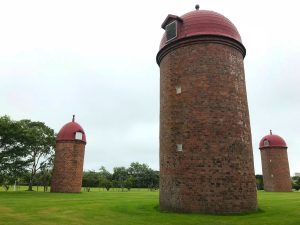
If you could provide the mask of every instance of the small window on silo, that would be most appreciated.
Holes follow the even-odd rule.
[[[183,151],[183,148],[182,144],[176,144],[177,150],[177,151],[181,151],[179,152]]]
[[[181,86],[180,85],[176,85],[175,89],[176,87],[176,94],[180,94],[181,92]]]
[[[264,146],[269,146],[270,144],[268,140],[264,140]]]
[[[82,140],[83,135],[82,132],[76,132],[75,135],[75,139],[78,140]]]
[[[173,40],[173,39],[177,37],[177,23],[178,22],[174,21],[170,23],[166,26],[165,31],[166,29],[166,35],[167,41]]]

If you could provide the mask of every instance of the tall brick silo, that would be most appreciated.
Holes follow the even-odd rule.
[[[168,15],[161,26],[165,30],[156,59],[160,69],[160,206],[161,210],[184,212],[219,213],[235,213],[253,211],[257,210],[256,184],[254,170],[250,123],[246,91],[243,60],[246,52],[237,29],[226,17],[213,11],[201,10],[196,5],[196,10],[187,13],[182,16]]]
[[[264,189],[265,191],[276,192],[287,192],[292,191],[291,181],[287,151],[287,147],[286,143],[283,138],[279,136],[274,134],[270,130],[270,134],[262,138],[259,144],[259,148],[261,152],[262,171],[263,173]]]
[[[83,129],[79,124],[75,122],[75,117],[74,115],[72,121],[64,125],[59,132],[56,139],[56,144],[54,164],[51,186],[51,192],[80,192],[82,184],[83,168],[84,157],[86,141],[86,137],[85,133]]]

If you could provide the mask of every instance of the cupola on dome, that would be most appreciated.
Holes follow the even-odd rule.
[[[73,116],[72,122],[70,122],[64,125],[60,130],[56,138],[56,141],[82,141],[86,143],[86,137],[85,133],[83,129],[79,124],[75,122],[75,116]]]
[[[242,40],[238,31],[232,22],[224,16],[216,12],[207,10],[200,10],[197,5],[195,10],[185,14],[180,17],[173,15],[169,14],[163,23],[162,28],[166,30],[165,34],[164,34],[160,44],[160,50],[165,46],[172,41],[178,40],[194,36],[205,35],[209,35],[220,36],[232,39],[242,44]]]
[[[278,135],[272,134],[272,131],[270,131],[270,134],[263,137],[260,142],[259,145],[259,149],[270,148],[276,147],[287,148],[286,142],[285,142],[283,138]]]

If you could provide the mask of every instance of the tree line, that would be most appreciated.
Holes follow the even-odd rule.
[[[94,171],[88,171],[84,172],[82,186],[85,187],[98,187],[105,188],[108,192],[112,188],[119,188],[123,191],[125,189],[129,190],[132,188],[148,188],[152,190],[154,189],[158,189],[159,185],[159,172],[152,169],[146,164],[142,164],[138,162],[132,162],[128,168],[124,167],[114,167],[111,174],[105,167],[101,167],[98,172]]]
[[[300,177],[298,176],[292,176],[291,179],[292,185],[292,189],[297,190],[297,191],[300,190]],[[257,190],[264,190],[264,188],[263,175],[257,175],[255,176],[256,178],[256,182]]]

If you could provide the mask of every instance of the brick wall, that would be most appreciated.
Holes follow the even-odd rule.
[[[264,189],[265,191],[276,192],[288,192],[292,190],[290,174],[289,167],[287,152],[287,148],[264,148],[266,149],[261,149],[261,156],[263,175],[264,185]]]
[[[243,61],[243,56],[240,50],[221,38],[217,41],[210,41],[208,37],[204,41],[198,40],[179,42],[169,48],[162,49],[158,54],[157,59],[160,66],[160,206],[162,210],[186,212],[223,213],[232,213],[254,211],[257,207],[256,190],[251,139],[251,134],[247,101]],[[181,88],[181,94],[176,94],[176,86]],[[182,144],[182,151],[177,151],[177,144]]]
[[[51,188],[51,192],[79,192],[81,191],[83,171],[83,166],[85,147],[85,143],[78,141],[61,141],[56,143],[55,157],[52,177]]]

